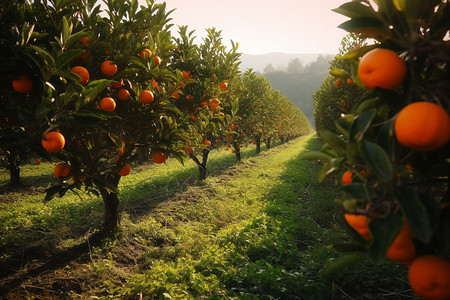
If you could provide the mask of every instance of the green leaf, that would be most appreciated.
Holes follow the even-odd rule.
[[[350,76],[351,75],[347,72],[341,69],[333,69],[329,71],[330,75],[341,78],[349,78]]]
[[[348,2],[343,4],[337,8],[331,10],[333,11],[348,17],[352,19],[354,18],[367,17],[372,17],[376,18],[377,16],[376,12],[375,12],[371,6],[363,5],[362,3],[353,1],[354,2]]]
[[[79,41],[80,41],[80,39],[86,36],[88,36],[88,33],[85,31],[80,31],[73,34],[68,37],[65,43],[65,47],[68,48],[69,48],[74,44]]]
[[[372,142],[362,139],[360,147],[360,153],[363,160],[376,175],[382,180],[387,182],[393,180],[394,174],[392,165],[389,157],[385,151],[378,145]]]
[[[85,88],[82,94],[86,99],[87,100],[93,99],[94,98],[99,94],[107,87],[108,87],[113,80],[104,79],[100,79],[98,80],[92,81],[85,85]]]
[[[365,37],[375,38],[382,37],[390,35],[390,31],[388,27],[380,20],[376,18],[364,17],[359,18],[354,18],[339,25],[338,27],[345,30],[349,32],[358,33]]]
[[[181,112],[176,105],[175,105],[171,103],[168,103],[161,106],[162,109],[174,112],[178,114],[181,114]]]
[[[120,137],[113,133],[109,133],[109,137],[118,148],[119,149],[123,152],[124,148],[124,145],[122,139]]]
[[[343,185],[340,187],[345,193],[349,194],[352,198],[357,199],[369,199],[371,195],[374,191],[365,185],[366,184],[360,183],[352,183],[350,184]]]
[[[366,111],[361,114],[357,116],[352,125],[350,132],[350,141],[357,141],[357,142],[361,141],[365,133],[369,127],[372,121],[376,114],[376,110],[375,109],[371,109],[371,110]]]
[[[56,63],[56,68],[58,69],[64,66],[70,62],[73,59],[85,51],[82,49],[73,49],[64,52],[61,54],[57,56]]]
[[[375,218],[369,222],[369,229],[372,235],[372,242],[369,248],[369,256],[373,263],[379,265],[383,263],[386,258],[386,254],[389,248],[397,236],[401,229],[403,225],[403,221],[400,215],[393,214],[389,214],[387,215]]]
[[[327,144],[334,150],[339,153],[344,153],[345,151],[346,145],[345,147],[345,142],[334,133],[331,132],[327,130],[322,130],[324,131],[320,131],[320,136],[325,144]]]
[[[335,125],[337,130],[346,138],[348,139],[350,135],[350,132],[354,116],[353,114],[349,114],[342,117],[335,121]]]
[[[309,151],[302,154],[301,154],[299,158],[303,160],[322,160],[327,161],[332,159],[333,157],[323,152],[317,151]]]
[[[432,237],[433,232],[430,219],[427,212],[426,208],[420,200],[418,194],[411,190],[406,188],[398,187],[395,191],[395,196],[399,203],[404,216],[407,220],[411,230],[412,235],[419,240],[425,244],[429,243]]]
[[[382,103],[381,99],[379,97],[375,97],[373,98],[367,99],[360,103],[358,105],[353,112],[357,115],[358,115],[368,110],[375,109],[381,105]]]
[[[319,170],[318,175],[318,181],[321,182],[325,179],[326,176],[330,174],[339,169],[340,165],[341,161],[342,163],[343,158],[334,158],[324,163],[321,169]]]
[[[367,259],[366,257],[361,255],[355,254],[350,254],[352,255],[348,255],[340,257],[334,260],[323,268],[320,272],[320,275],[325,276],[330,276],[337,273],[345,268],[364,261]]]
[[[34,45],[29,45],[28,47],[37,53],[42,59],[47,66],[52,67],[55,65],[55,62],[51,54],[47,51],[46,50]]]

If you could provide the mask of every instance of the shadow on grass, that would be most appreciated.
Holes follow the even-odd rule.
[[[0,246],[2,254],[1,264],[0,281],[0,294],[18,285],[29,276],[36,276],[41,272],[45,272],[67,263],[81,255],[86,254],[95,241],[90,237],[88,241],[83,236],[93,228],[99,228],[102,219],[103,209],[101,200],[93,198],[83,201],[75,200],[58,203],[59,198],[55,198],[47,206],[51,206],[44,216],[40,216],[38,212],[32,213],[31,224],[2,236],[2,242]],[[164,176],[150,178],[131,186],[123,186],[120,198],[122,211],[130,214],[134,219],[147,215],[159,204],[179,193],[186,191],[188,187],[194,184],[203,184],[198,181],[198,169],[195,165],[191,167],[182,168]],[[224,155],[216,158],[213,151],[208,163],[209,176],[218,176],[237,163],[234,155]],[[33,175],[23,177],[24,182],[35,182],[43,185],[48,183],[49,175]],[[241,151],[243,161],[255,155],[255,149],[249,148]],[[71,240],[70,244],[82,242],[64,250],[60,250],[65,238]],[[26,265],[28,270],[23,270]],[[14,219],[14,214],[10,217]],[[100,239],[95,240],[100,243]],[[85,198],[90,196],[81,196]]]
[[[336,178],[328,178],[319,184],[317,180],[318,164],[300,159],[300,155],[307,151],[320,149],[321,142],[313,136],[307,143],[304,151],[286,164],[286,170],[280,177],[281,183],[272,188],[267,198],[268,204],[264,209],[267,219],[257,219],[237,234],[232,235],[224,244],[231,242],[236,245],[235,249],[246,249],[238,255],[248,258],[243,265],[237,266],[234,272],[223,276],[227,289],[245,299],[353,299],[365,294],[372,299],[396,299],[413,296],[407,283],[405,270],[396,265],[375,266],[368,262],[346,269],[333,278],[321,277],[320,270],[331,260],[339,255],[326,247],[330,244],[340,242],[347,238],[342,225],[344,221],[340,212],[340,205],[334,201],[338,192]],[[244,237],[246,241],[236,240],[235,235]]]

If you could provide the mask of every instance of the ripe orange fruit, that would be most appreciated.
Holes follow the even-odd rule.
[[[226,82],[222,82],[224,83],[219,84],[219,87],[223,90],[225,90],[227,88],[228,84]]]
[[[90,40],[88,36],[84,36],[86,37],[81,38],[80,41],[83,45],[84,47],[88,47],[90,43],[89,44]]]
[[[127,89],[120,89],[118,92],[118,96],[119,100],[127,100],[129,95],[130,95],[130,94]]]
[[[447,260],[435,255],[426,255],[417,258],[413,261],[409,269],[409,282],[414,292],[422,298],[432,300],[446,300],[450,299],[450,264]]]
[[[15,90],[20,93],[27,93],[32,90],[33,84],[32,80],[27,76],[23,75],[19,75],[16,80],[15,78],[12,82],[12,86],[14,89]]]
[[[231,153],[234,154],[237,152],[233,149],[232,151],[231,149]]]
[[[415,257],[416,253],[415,248],[411,234],[410,228],[406,221],[405,221],[401,230],[392,244],[388,250],[386,257],[391,260],[396,261],[404,265],[408,265],[412,262]]]
[[[347,84],[349,85],[353,85],[354,83],[352,79],[350,78],[347,79]]]
[[[146,103],[144,104],[149,104],[153,102],[154,100],[154,93],[149,90],[145,90],[141,92],[139,97],[140,97],[141,102]]]
[[[155,55],[153,59],[155,66],[159,66],[161,64],[162,60],[159,56]]]
[[[86,85],[88,83],[89,79],[90,78],[89,73],[87,69],[81,66],[76,66],[71,69],[71,72],[78,75],[82,79],[79,83],[82,85]]]
[[[227,138],[228,141],[232,141],[233,139],[234,138],[230,135],[228,135]]]
[[[205,144],[207,146],[211,146],[211,142],[208,140],[206,140],[202,143]]]
[[[41,164],[41,160],[40,159],[36,159],[35,162],[36,166],[37,165]]]
[[[140,59],[144,59],[145,56],[150,57],[152,55],[152,51],[150,49],[144,48],[146,49],[142,49],[139,54]]]
[[[342,80],[341,79],[337,79],[335,82],[335,87],[339,87],[342,83]]]
[[[367,240],[370,239],[370,234],[368,226],[370,219],[365,215],[359,215],[349,214],[347,213],[343,215],[348,224],[352,227],[362,236]]]
[[[253,141],[252,144],[255,145],[257,144],[257,141]]]
[[[122,168],[122,169],[117,172],[120,176],[125,176],[129,175],[131,171],[131,167],[127,164],[125,164]]]
[[[187,154],[193,153],[194,152],[193,148],[189,146],[185,146],[184,148],[184,152]]]
[[[189,73],[191,72],[183,71],[182,72],[182,80],[185,80],[189,78]]]
[[[101,98],[100,107],[102,110],[112,112],[116,107],[116,102],[110,97],[106,97],[102,99]]]
[[[344,184],[348,184],[352,183],[352,180],[353,172],[349,171],[346,171],[342,176],[342,181]]]
[[[165,162],[166,158],[165,154],[159,151],[153,154],[152,158],[155,163],[160,164]]]
[[[399,113],[395,121],[394,129],[398,142],[404,146],[419,151],[432,151],[440,148],[446,144],[450,139],[450,118],[447,112],[440,106],[436,104],[428,102],[414,102],[403,108]]]
[[[175,92],[171,94],[173,98],[175,98],[177,101],[180,97],[181,96],[177,93]]]
[[[116,89],[121,87],[123,84],[123,79],[118,80],[120,81],[115,81],[110,84],[113,88],[117,88]]]
[[[71,170],[71,166],[66,163],[60,163],[56,165],[54,169],[54,174],[57,178],[62,177],[67,177],[69,174]]]
[[[211,110],[215,110],[220,104],[220,101],[216,98],[211,98],[209,101],[209,107]]]
[[[366,53],[360,60],[358,68],[358,75],[361,82],[364,86],[373,91],[376,87],[389,90],[393,90],[399,87],[405,78],[406,72],[406,63],[400,58],[396,52],[387,49],[377,48]]]
[[[103,62],[100,67],[101,71],[102,74],[106,76],[113,76],[117,73],[118,69],[117,65],[112,61],[111,60],[107,60]]]
[[[65,140],[64,136],[60,133],[56,131],[52,131],[47,133],[46,133],[43,139],[42,140],[42,145],[47,151],[51,152],[55,152],[59,151],[63,149],[65,145]]]

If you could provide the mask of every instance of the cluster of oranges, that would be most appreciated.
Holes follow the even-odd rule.
[[[445,259],[437,255],[427,255],[417,256],[416,249],[408,222],[404,220],[402,227],[386,253],[386,257],[409,267],[409,280],[412,288],[416,294],[426,299],[441,300],[450,299],[450,263]],[[432,102],[416,101],[404,106],[395,117],[394,128],[395,137],[400,145],[416,151],[435,151],[445,146],[450,141],[450,117],[446,110],[440,105]],[[407,74],[407,67],[404,61],[396,52],[385,49],[377,48],[368,52],[361,58],[358,68],[358,76],[361,83],[370,90],[378,88],[389,90],[395,90],[401,86]],[[372,238],[369,228],[369,224],[377,215],[354,214],[345,213],[344,217],[348,224],[367,240]],[[342,176],[343,185],[352,183],[353,172],[347,170]],[[341,84],[336,82],[337,86]]]

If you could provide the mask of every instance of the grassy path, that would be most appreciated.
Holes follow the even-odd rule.
[[[105,299],[203,299],[397,299],[412,295],[403,279],[405,270],[395,265],[376,267],[366,264],[345,271],[334,278],[322,278],[318,273],[326,262],[337,255],[326,248],[327,244],[345,239],[345,234],[339,224],[343,222],[334,201],[336,191],[332,181],[318,186],[316,178],[317,165],[297,159],[303,151],[317,146],[317,140],[308,135],[253,156],[252,149],[244,150],[244,162],[235,164],[230,153],[213,153],[216,158],[209,166],[213,173],[202,183],[196,182],[197,171],[193,163],[181,168],[178,162],[170,161],[167,165],[141,169],[123,180],[121,198],[123,211],[121,228],[115,237],[105,241],[102,246],[93,249],[83,257],[61,269],[54,270],[31,279],[9,295],[85,299],[91,297]],[[69,217],[64,223],[61,217],[43,229],[58,237],[61,233],[60,224],[65,224],[67,232],[73,233],[80,226],[79,232],[101,221],[98,199],[86,200],[80,203],[79,199],[59,200],[71,209],[61,210],[61,216],[68,212]],[[57,247],[67,246],[81,240],[77,238],[65,238]],[[17,212],[27,204],[14,203]],[[54,213],[60,207],[54,203]]]

